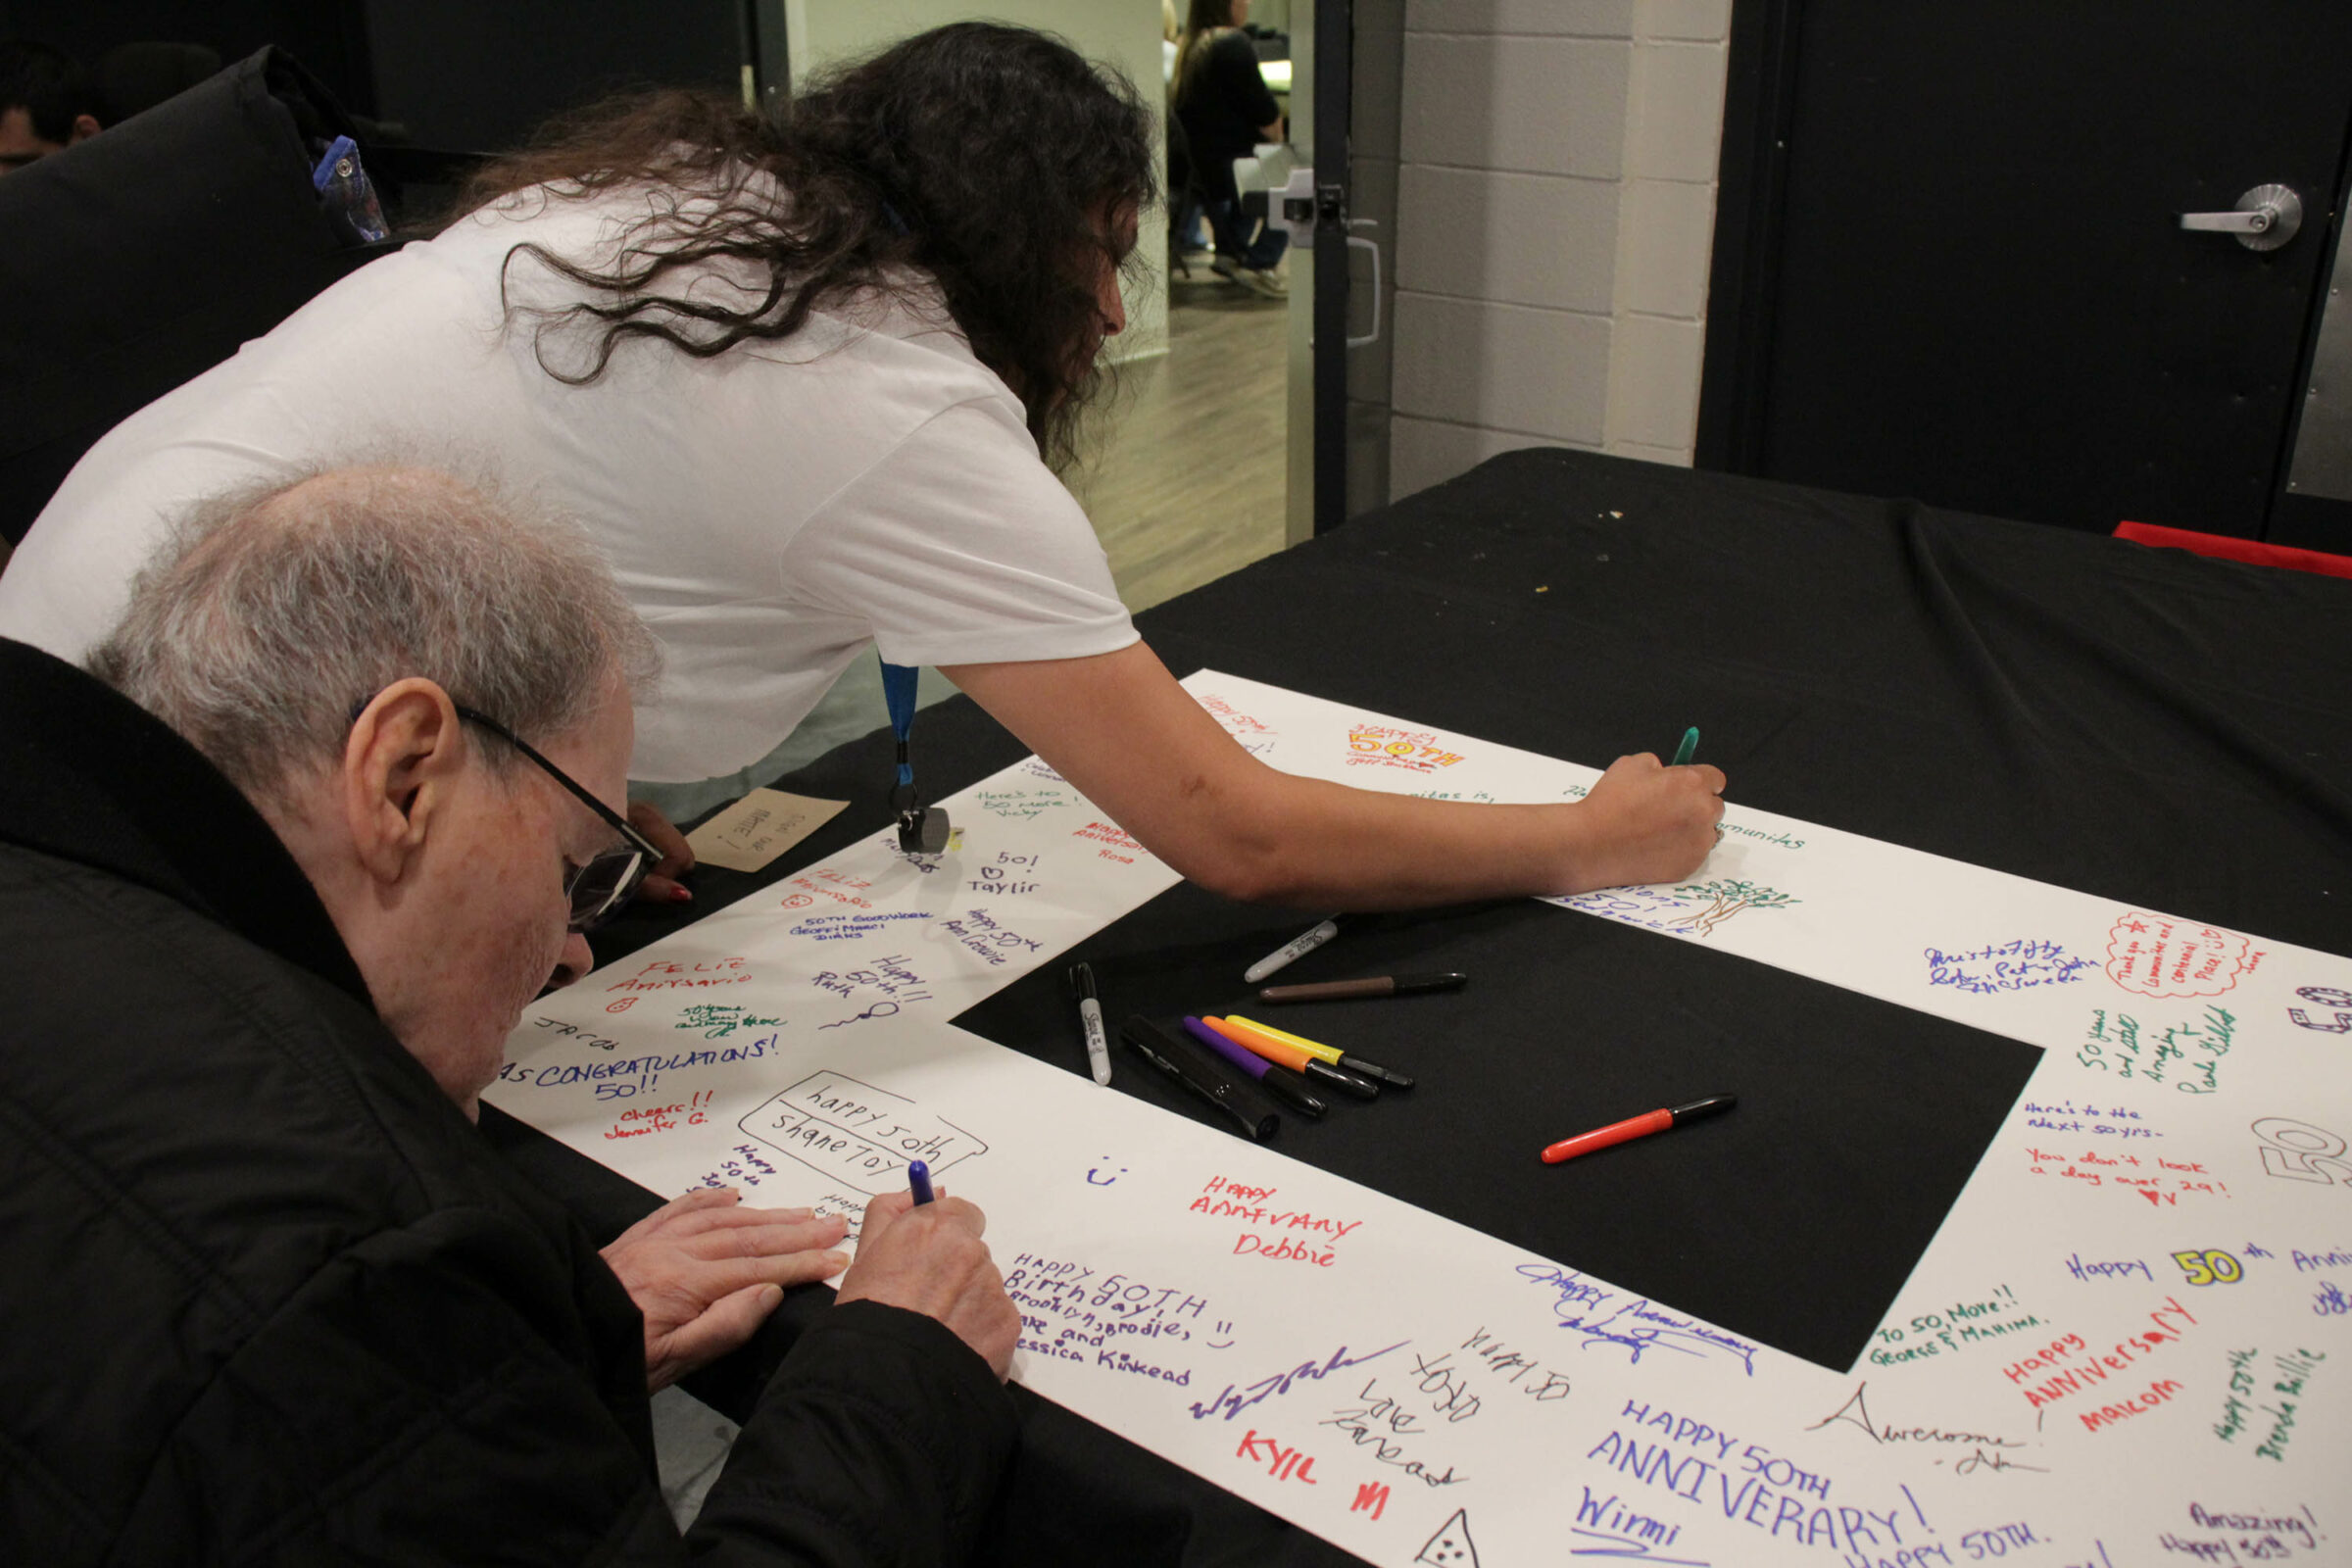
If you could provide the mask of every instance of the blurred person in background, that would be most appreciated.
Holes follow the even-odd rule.
[[[63,51],[29,40],[0,41],[0,175],[99,133],[104,108],[88,72]]]
[[[1258,144],[1285,140],[1280,108],[1264,80],[1252,40],[1245,31],[1250,0],[1192,0],[1176,58],[1171,97],[1193,159],[1194,177],[1216,243],[1212,269],[1266,298],[1286,298],[1287,282],[1277,271],[1287,246],[1288,234],[1277,225],[1243,214],[1233,170],[1234,160],[1251,156]]]

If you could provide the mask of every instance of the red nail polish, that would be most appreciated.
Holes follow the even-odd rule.
[[[691,890],[682,885],[675,885],[671,894],[671,902],[676,903],[691,902],[693,898]]]

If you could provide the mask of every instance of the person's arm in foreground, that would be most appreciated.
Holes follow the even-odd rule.
[[[980,1235],[985,1219],[976,1207],[943,1194],[918,1209],[906,1193],[879,1196],[867,1203],[857,1260],[842,1281],[838,1302],[805,1333],[772,1378],[687,1539],[698,1563],[954,1563],[966,1557],[1017,1437],[1012,1404],[1002,1385],[1019,1331],[1019,1319]]]
[[[1695,870],[1715,842],[1725,777],[1710,764],[1668,768],[1648,754],[1617,760],[1584,801],[1539,806],[1475,805],[1384,794],[1281,773],[1245,751],[1177,683],[1147,645],[1139,643],[1115,653],[1086,659],[960,665],[942,670],[1083,794],[1180,874],[1210,890],[1241,900],[1335,909],[1398,908],[1503,896],[1567,894],[1610,886],[1679,879]]]
[[[770,1379],[688,1542],[682,1541],[630,1429],[630,1403],[612,1383],[636,1372],[633,1353],[608,1334],[626,1314],[614,1282],[572,1274],[573,1259],[525,1218],[493,1205],[455,1206],[367,1238],[324,1265],[292,1303],[261,1320],[192,1408],[174,1413],[143,1487],[150,1495],[114,1550],[119,1559],[476,1565],[489,1555],[514,1563],[823,1568],[965,1560],[1017,1440],[1014,1407],[1001,1381],[1020,1326],[982,1239],[980,1211],[946,1195],[909,1219],[904,1194],[874,1200],[842,1304],[822,1312]]]
[[[649,1391],[657,1391],[745,1343],[781,1299],[783,1288],[830,1278],[848,1265],[848,1255],[831,1250],[844,1236],[847,1224],[838,1217],[815,1218],[808,1208],[770,1209],[743,1205],[735,1190],[705,1189],[690,1193],[655,1210],[599,1250],[643,1315]]]

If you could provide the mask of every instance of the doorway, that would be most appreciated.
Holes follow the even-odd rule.
[[[1095,524],[1126,605],[1139,612],[1281,549],[1292,536],[1293,318],[1300,300],[1268,298],[1213,271],[1205,255],[1191,255],[1169,244],[1170,215],[1163,208],[1145,217],[1126,301],[1129,327],[1106,346],[1113,389],[1092,421],[1079,465],[1062,476]],[[790,80],[925,28],[979,16],[1055,32],[1088,58],[1118,67],[1160,113],[1163,150],[1172,51],[1167,23],[1184,19],[1186,0],[1012,0],[977,11],[968,0],[764,0],[760,9],[780,23]],[[1250,22],[1268,85],[1286,109],[1305,93],[1308,62],[1292,58],[1296,25],[1311,0],[1251,0]],[[1306,269],[1286,264],[1282,272],[1293,281]],[[763,47],[763,76],[774,69]]]

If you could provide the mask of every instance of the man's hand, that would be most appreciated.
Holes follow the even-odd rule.
[[[640,885],[636,898],[657,904],[691,902],[692,892],[676,879],[695,867],[695,857],[683,834],[651,802],[633,801],[628,806],[625,818],[662,852],[662,858]]]
[[[742,1206],[734,1190],[702,1189],[671,1201],[626,1230],[601,1253],[643,1313],[649,1392],[658,1390],[746,1342],[780,1299],[783,1287],[823,1280],[841,1271],[849,1258],[831,1249],[847,1232],[841,1217],[814,1218],[807,1208],[769,1209]]]
[[[934,1202],[916,1207],[907,1192],[874,1197],[866,1205],[856,1261],[840,1285],[838,1300],[872,1299],[935,1317],[985,1359],[1000,1379],[1006,1377],[1021,1322],[982,1239],[986,1216],[972,1203],[943,1194]]]

